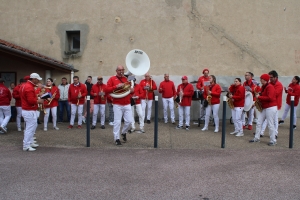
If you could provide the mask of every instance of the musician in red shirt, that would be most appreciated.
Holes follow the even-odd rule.
[[[103,84],[103,78],[102,76],[98,76],[97,81],[97,83],[92,86],[90,94],[93,96],[94,105],[93,112],[93,120],[91,129],[95,129],[97,121],[97,117],[99,111],[100,113],[100,119],[101,129],[105,129],[105,108],[107,97],[106,93],[105,92],[106,84]]]
[[[149,124],[151,123],[150,118],[151,120],[152,103],[154,98],[154,90],[157,90],[157,88],[156,84],[151,78],[150,74],[148,73],[145,74],[145,79],[141,80],[140,85],[143,90],[143,95],[141,99],[141,103],[143,112],[143,118],[145,121],[146,107],[147,105],[147,123]]]
[[[185,119],[185,129],[188,130],[189,130],[190,124],[190,110],[192,98],[194,91],[193,85],[189,83],[188,84],[188,80],[187,76],[183,76],[182,79],[182,84],[178,85],[177,90],[177,96],[179,96],[179,105],[178,109],[179,119],[179,123],[176,127],[176,129],[182,129],[183,127],[183,123],[184,117]]]
[[[12,96],[13,96],[13,97],[16,101],[16,108],[17,114],[16,119],[16,123],[18,131],[20,132],[22,131],[21,126],[22,109],[21,104],[21,99],[19,91],[22,84],[26,83],[26,82],[23,78],[21,79],[20,80],[20,84],[18,85],[14,88]]]
[[[35,92],[35,88],[36,86],[42,78],[36,73],[32,73],[29,80],[20,88],[20,94],[22,106],[22,115],[26,124],[24,133],[23,146],[23,151],[33,151],[37,150],[33,147],[37,147],[40,145],[33,143],[33,137],[37,127],[37,115],[36,111],[38,108],[38,104],[43,104],[45,100],[41,99],[38,99],[36,94]]]
[[[204,82],[209,82],[209,69],[205,69],[207,68],[203,69],[202,74],[203,72],[203,76],[200,76],[196,85],[196,88],[202,92],[204,91]],[[203,101],[201,101],[200,108],[200,113],[199,111],[200,117],[199,115],[200,119],[204,117],[202,116],[205,116],[205,112],[204,114],[205,108],[203,106]]]
[[[58,101],[60,97],[60,93],[57,86],[53,83],[53,79],[52,78],[48,78],[46,82],[46,86],[49,87],[51,87],[51,89],[46,89],[44,90],[52,95],[52,97],[47,100],[49,101],[44,101],[44,109],[46,114],[44,116],[44,131],[47,131],[47,126],[50,113],[51,110],[52,117],[53,129],[55,130],[59,130],[59,129],[56,125],[57,117],[57,113]]]
[[[143,95],[143,90],[140,85],[135,83],[136,79],[134,79],[134,93],[132,93],[132,97],[131,97],[134,102],[134,105],[131,104],[132,114],[133,120],[132,118],[131,128],[131,132],[135,131],[135,127],[134,110],[134,106],[136,109],[136,111],[138,115],[139,119],[140,132],[143,133],[145,133],[144,126],[144,121],[142,108],[141,103],[141,99]]]
[[[82,121],[83,105],[85,101],[85,98],[87,94],[87,89],[85,84],[79,82],[79,78],[78,76],[74,76],[73,78],[73,82],[74,83],[70,84],[68,94],[68,101],[71,105],[71,115],[70,124],[68,128],[68,129],[72,129],[74,125],[75,115],[78,108],[78,124],[77,128],[81,129],[82,125]]]
[[[280,121],[279,120],[279,124],[283,124],[285,119],[286,118],[291,106],[291,96],[294,96],[294,121],[293,128],[296,129],[297,117],[297,107],[299,102],[300,92],[300,86],[299,84],[300,80],[299,76],[294,76],[294,77],[288,87],[285,88],[285,93],[287,93],[286,102],[284,110],[284,112]]]
[[[229,88],[230,93],[229,96],[233,101],[234,108],[230,111],[232,111],[232,117],[234,124],[234,126],[235,130],[229,134],[236,134],[237,137],[244,136],[243,130],[242,119],[242,113],[244,108],[245,98],[245,89],[241,84],[241,80],[240,78],[236,78],[233,85]]]
[[[116,145],[122,145],[120,141],[120,138],[121,120],[124,115],[124,125],[121,133],[123,141],[126,142],[127,140],[126,134],[130,128],[131,123],[132,121],[131,100],[131,96],[129,93],[128,95],[123,97],[117,98],[113,98],[114,123],[113,134],[114,132],[114,140]],[[110,78],[107,83],[107,86],[105,92],[111,94],[114,90],[118,89],[122,89],[128,82],[127,78],[124,75],[124,68],[122,65],[118,65],[116,71],[117,75],[110,77]],[[130,93],[134,92],[133,88],[130,88]]]
[[[162,95],[163,106],[164,118],[164,122],[167,123],[168,123],[168,115],[167,110],[169,106],[170,112],[170,116],[172,124],[175,124],[174,104],[174,100],[176,96],[176,91],[175,86],[173,81],[169,80],[169,74],[164,74],[164,81],[161,82],[159,86],[159,93],[163,94]]]
[[[216,78],[213,74],[209,76],[210,80],[210,85],[208,86],[204,86],[204,91],[203,95],[204,99],[210,98],[210,101],[211,103],[207,105],[205,113],[206,113],[205,118],[205,124],[202,130],[203,131],[208,130],[208,126],[209,120],[211,113],[212,110],[215,124],[215,129],[214,131],[215,133],[219,131],[219,118],[218,116],[220,104],[221,89],[220,85],[216,84]]]
[[[6,133],[7,131],[6,125],[7,125],[11,117],[11,105],[10,107],[11,98],[12,98],[10,90],[4,85],[4,79],[0,78],[0,129],[1,133]]]
[[[262,74],[260,78],[262,83],[261,94],[256,94],[256,98],[261,102],[262,110],[262,111],[259,116],[258,119],[256,126],[255,138],[249,141],[250,143],[259,142],[260,140],[260,135],[262,124],[266,118],[269,130],[270,140],[271,141],[267,144],[270,146],[274,146],[276,144],[275,129],[275,120],[274,116],[276,115],[277,109],[276,93],[275,89],[272,84],[268,83],[270,78],[269,74]]]

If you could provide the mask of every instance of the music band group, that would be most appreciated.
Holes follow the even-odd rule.
[[[91,130],[96,128],[97,116],[100,111],[100,128],[105,129],[105,105],[109,104],[109,124],[113,126],[114,141],[116,145],[121,145],[120,136],[122,136],[123,143],[127,141],[126,133],[135,131],[134,109],[139,117],[139,133],[145,133],[144,122],[151,123],[151,113],[155,90],[162,94],[164,122],[168,124],[168,107],[170,111],[170,122],[175,124],[174,104],[178,109],[179,121],[176,129],[190,129],[190,107],[195,93],[193,85],[188,82],[187,76],[182,76],[182,83],[175,88],[174,82],[169,79],[169,74],[164,74],[164,80],[157,86],[148,72],[138,85],[134,79],[130,81],[125,75],[123,66],[119,65],[116,69],[116,75],[110,77],[106,84],[103,83],[103,78],[99,76],[95,85],[91,83],[93,77],[89,77],[85,84],[79,82],[79,77],[74,75],[72,84],[68,84],[66,78],[62,78],[62,83],[57,88],[51,78],[48,78],[45,87],[40,83],[42,79],[36,72],[20,80],[20,84],[14,88],[12,93],[3,85],[4,81],[0,78],[0,129],[1,133],[7,132],[6,126],[10,117],[8,111],[9,103],[12,97],[16,100],[17,115],[16,119],[18,131],[21,131],[21,114],[25,122],[23,146],[23,151],[35,151],[37,146],[34,136],[40,111],[44,111],[44,131],[46,131],[50,111],[52,115],[53,129],[59,130],[56,123],[57,119],[57,110],[58,104],[60,109],[59,122],[62,121],[64,108],[66,107],[69,124],[68,129],[73,129],[76,112],[78,113],[78,124],[77,128],[81,128],[82,123],[85,119],[86,111],[83,116],[83,110],[87,95],[91,96],[91,111],[93,115]],[[294,119],[294,128],[296,128],[296,111],[300,94],[299,77],[295,76],[289,86],[284,88],[278,80],[278,74],[274,70],[260,76],[261,87],[253,78],[252,72],[246,72],[244,84],[239,77],[235,79],[233,84],[228,88],[228,104],[231,109],[234,131],[230,133],[239,136],[244,136],[243,129],[247,128],[252,131],[255,107],[259,110],[254,139],[249,142],[259,142],[267,125],[270,136],[269,146],[275,145],[278,134],[278,112],[281,108],[283,89],[287,94],[286,102],[283,115],[279,123],[283,123],[290,108],[290,97],[295,96]],[[200,105],[200,116],[205,115],[205,122],[202,131],[208,130],[209,119],[212,112],[215,126],[214,132],[219,132],[219,111],[221,94],[222,90],[214,75],[209,75],[209,70],[204,68],[203,75],[197,81],[196,87],[204,99]],[[248,107],[248,127],[245,126],[245,107]],[[245,99],[250,96],[252,100],[250,106],[245,104]],[[125,125],[121,128],[122,117]]]

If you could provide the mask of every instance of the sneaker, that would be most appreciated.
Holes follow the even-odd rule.
[[[145,133],[145,130],[143,129],[140,130],[141,133]]]
[[[44,131],[47,131],[47,128],[44,128]]]
[[[132,134],[135,130],[135,128],[131,128],[130,132],[131,131]]]
[[[252,130],[252,125],[248,125],[248,130]]]
[[[284,120],[279,120],[278,125],[279,123],[279,125],[284,123]]]
[[[115,142],[115,143],[117,146],[122,145],[119,139],[118,138]]]
[[[260,140],[255,138],[251,140],[250,139],[249,143],[260,142]]]
[[[69,125],[68,128],[68,129],[72,129],[73,127],[73,125]]]
[[[258,119],[256,117],[253,121],[253,123],[255,123],[256,124]]]
[[[17,129],[19,133],[20,132],[23,130],[20,128]]]
[[[203,131],[207,131],[209,129],[206,127],[202,128],[204,129],[200,129]]]
[[[220,132],[219,131],[219,129],[217,128],[215,128],[214,133]]]
[[[177,129],[182,129],[184,127],[182,126],[177,125],[176,128]]]
[[[86,123],[86,119],[83,115],[82,117],[82,122],[85,123]]]
[[[121,133],[123,141],[126,142],[127,141],[126,134],[126,133],[122,134]]]
[[[189,126],[185,126],[187,127],[184,129],[189,130]]]
[[[53,127],[54,130],[59,130],[59,128],[57,127]]]
[[[246,129],[246,126],[243,125],[243,129]]]
[[[103,125],[101,125],[101,129],[105,129],[105,126]]]
[[[169,122],[167,121],[163,122],[166,124]]]
[[[31,147],[27,147],[22,149],[24,150],[22,151],[35,151],[37,150]]]
[[[7,129],[4,127],[0,126],[0,130],[5,133],[7,133]]]
[[[92,124],[91,129],[95,129],[95,126],[93,125]]]
[[[175,121],[172,121],[172,124],[175,124]]]
[[[236,137],[240,137],[244,136],[244,133],[242,132],[240,132],[235,135]]]
[[[1,130],[0,131],[0,134],[4,134],[6,133]]]
[[[36,143],[32,143],[30,146],[34,148],[38,147],[40,146]]]
[[[78,125],[77,128],[80,129],[83,127],[80,125]]]
[[[274,142],[270,142],[269,141],[268,146],[274,146],[278,143]]]
[[[113,122],[109,122],[109,125],[112,126],[115,124]]]
[[[34,135],[33,139],[35,140],[36,138]]]
[[[293,129],[295,130],[296,129],[296,125],[293,125]]]
[[[234,131],[229,134],[233,135],[239,133],[237,132],[239,131]]]
[[[150,124],[152,122],[149,120],[147,120],[147,124]]]

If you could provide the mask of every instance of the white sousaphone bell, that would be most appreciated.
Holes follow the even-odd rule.
[[[132,74],[138,76],[144,75],[145,74],[149,71],[150,67],[150,60],[147,54],[143,51],[139,49],[133,49],[127,54],[125,62],[128,70],[124,75],[127,75]],[[130,88],[132,88],[134,84],[132,79],[130,84],[130,82],[126,82],[123,88],[121,89],[116,89],[113,93],[109,94],[114,98],[122,98],[126,96],[130,93]]]
[[[253,105],[253,96],[251,92],[247,91],[245,97],[244,111],[247,112],[250,110]]]

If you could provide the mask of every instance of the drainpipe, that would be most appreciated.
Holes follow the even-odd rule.
[[[71,85],[73,83],[74,71],[71,71],[71,81],[70,79]]]

